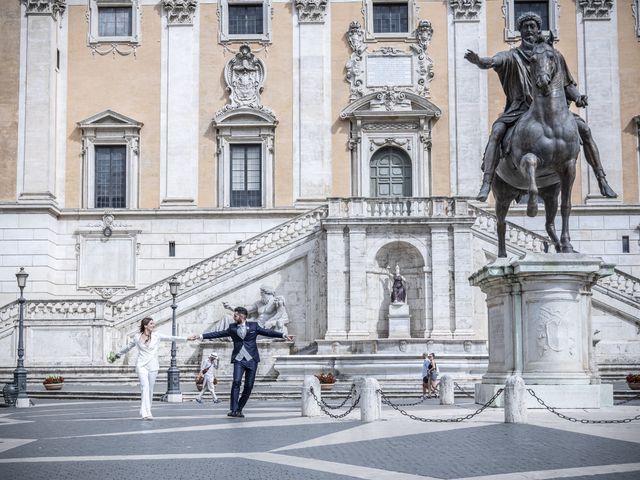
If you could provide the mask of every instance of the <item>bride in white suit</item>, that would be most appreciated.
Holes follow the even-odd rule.
[[[140,324],[140,333],[136,334],[130,343],[116,354],[114,358],[120,358],[136,346],[138,350],[138,355],[136,365],[136,371],[139,378],[141,393],[141,401],[140,414],[143,420],[152,420],[151,408],[154,384],[159,370],[158,352],[161,341],[187,341],[187,337],[170,336],[157,333],[153,333],[155,323],[152,318],[148,317],[142,320]]]

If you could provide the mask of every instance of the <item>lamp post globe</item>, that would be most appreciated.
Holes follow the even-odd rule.
[[[180,389],[180,373],[176,363],[176,342],[174,339],[171,346],[171,362],[167,373],[168,385],[166,396],[167,401],[171,403],[178,403],[182,402],[182,395]],[[176,336],[176,308],[177,310],[176,297],[180,283],[175,276],[169,282],[169,288],[172,299],[171,310],[172,308],[172,336]]]
[[[30,406],[30,401],[27,395],[27,371],[24,365],[24,336],[23,332],[24,314],[24,305],[26,301],[23,294],[28,275],[22,266],[16,276],[17,281],[20,292],[20,296],[18,300],[19,308],[18,343],[18,350],[17,367],[14,371],[14,382],[17,388],[18,393],[16,403],[16,408],[25,408]]]

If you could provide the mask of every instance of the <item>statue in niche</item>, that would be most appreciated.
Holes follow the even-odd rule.
[[[277,296],[275,290],[269,286],[264,285],[260,287],[261,297],[254,304],[245,306],[249,314],[249,319],[256,321],[262,328],[274,330],[282,333],[288,336],[288,329],[286,325],[290,322],[285,306],[286,304],[284,296]],[[226,313],[222,319],[215,323],[213,327],[213,331],[225,330],[233,321],[232,315]],[[237,307],[225,301],[223,307],[232,312]]]
[[[393,282],[391,288],[391,301],[393,304],[406,303],[406,295],[407,283],[405,277],[400,274],[400,268],[398,264],[396,264],[395,273],[391,273],[388,265],[386,268],[387,273]]]

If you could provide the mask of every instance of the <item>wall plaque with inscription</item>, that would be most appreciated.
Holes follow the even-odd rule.
[[[412,74],[412,56],[366,56],[366,71],[367,87],[404,86],[408,87],[413,85]]]

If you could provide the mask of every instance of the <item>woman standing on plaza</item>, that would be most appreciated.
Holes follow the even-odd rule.
[[[440,376],[439,368],[435,359],[435,353],[430,353],[427,357],[430,363],[428,371],[428,396],[430,399],[431,395],[438,397],[437,388],[439,381],[439,374]]]
[[[157,333],[153,333],[155,326],[154,319],[147,317],[140,322],[140,332],[136,334],[129,344],[115,355],[116,359],[120,358],[134,347],[138,348],[138,355],[136,363],[136,371],[139,378],[141,393],[141,401],[140,414],[143,420],[152,420],[151,407],[152,402],[154,385],[159,369],[158,352],[161,341],[187,341],[187,337],[170,336]]]

